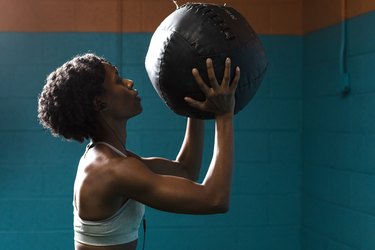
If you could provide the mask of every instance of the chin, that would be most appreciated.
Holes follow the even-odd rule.
[[[143,108],[141,104],[139,107],[139,112],[136,114],[138,115],[142,113],[143,112]]]
[[[141,106],[139,110],[136,110],[138,111],[128,117],[129,118],[135,117],[139,115],[143,112],[143,108]]]
[[[141,108],[139,112],[134,116],[136,116],[140,115],[143,111],[143,108]]]

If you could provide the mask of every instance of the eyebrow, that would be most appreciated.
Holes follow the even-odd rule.
[[[113,79],[117,80],[117,78],[121,77],[119,76],[119,72],[118,69],[115,65],[111,65],[113,70],[114,70]]]
[[[116,75],[119,75],[119,72],[117,67],[115,66],[112,67],[116,70],[115,71]]]

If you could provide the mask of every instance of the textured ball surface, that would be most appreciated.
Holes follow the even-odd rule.
[[[191,72],[193,68],[197,68],[205,82],[209,84],[205,62],[208,57],[213,59],[216,76],[220,84],[223,75],[225,58],[230,57],[232,61],[231,68],[231,80],[234,75],[236,66],[240,67],[241,75],[235,95],[236,100],[234,113],[237,113],[244,108],[255,94],[264,76],[268,64],[264,49],[255,32],[240,13],[231,7],[212,4],[189,3],[182,6],[165,18],[153,34],[146,57],[145,66],[149,77],[156,91],[171,110],[180,115],[203,119],[214,119],[214,114],[201,111],[191,107],[183,100],[186,95],[202,102],[206,98],[198,86]]]

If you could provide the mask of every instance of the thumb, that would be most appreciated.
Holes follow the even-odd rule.
[[[184,100],[191,106],[195,108],[200,109],[202,110],[203,108],[203,102],[200,102],[189,97],[185,97]]]

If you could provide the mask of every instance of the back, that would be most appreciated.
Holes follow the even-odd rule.
[[[75,183],[73,207],[74,207],[74,221],[75,241],[81,243],[93,246],[106,246],[124,244],[138,239],[138,229],[144,213],[144,205],[136,201],[116,196],[116,193],[111,186],[111,173],[110,166],[120,158],[126,156],[120,151],[113,149],[111,145],[100,142],[98,146],[93,145],[89,145],[84,155],[81,159],[78,169]]]

